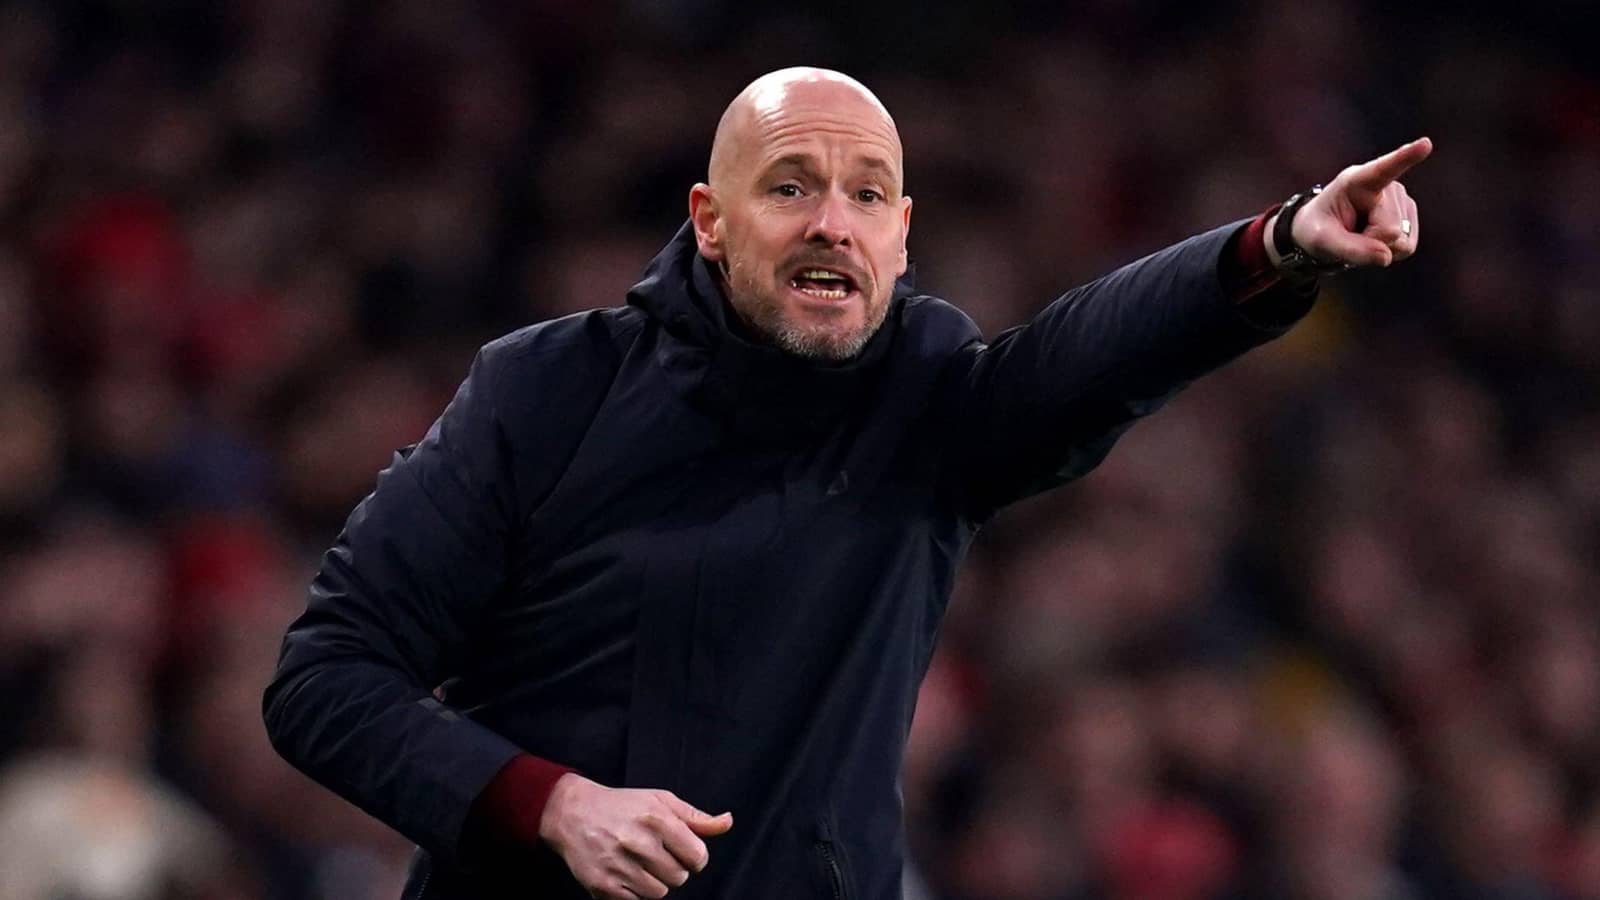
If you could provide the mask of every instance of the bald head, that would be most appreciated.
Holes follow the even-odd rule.
[[[903,176],[903,153],[897,129],[886,107],[871,91],[855,79],[837,71],[813,67],[792,67],[769,72],[747,85],[728,106],[718,123],[708,167],[708,182],[719,189],[760,161],[760,149],[772,135],[807,111],[827,111],[839,119],[854,123],[879,136],[891,150],[897,189]]]

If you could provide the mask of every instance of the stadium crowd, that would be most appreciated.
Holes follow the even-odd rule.
[[[1430,134],[1439,150],[1406,180],[1424,212],[1422,252],[1404,267],[1331,280],[1315,312],[1288,337],[1202,382],[1132,433],[1091,477],[1008,511],[984,530],[963,574],[910,736],[903,788],[916,861],[911,896],[947,900],[1577,900],[1600,897],[1600,274],[1592,211],[1600,207],[1600,78],[1551,41],[1490,18],[1349,2],[1194,4],[928,5],[912,15],[883,3],[826,3],[801,13],[759,3],[540,0],[533,3],[0,1],[0,900],[360,900],[397,897],[408,844],[288,768],[267,745],[258,707],[284,625],[299,609],[317,556],[395,448],[416,440],[449,396],[477,345],[513,326],[617,302],[681,217],[723,104],[755,73],[804,60],[856,73],[886,100],[905,138],[918,286],[961,304],[992,335],[1073,285],[1201,228],[1239,218],[1415,135]]]

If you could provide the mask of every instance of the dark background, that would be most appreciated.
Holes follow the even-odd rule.
[[[415,440],[449,396],[478,343],[517,325],[615,303],[683,217],[721,109],[750,78],[787,64],[829,64],[862,78],[898,117],[916,209],[910,243],[922,287],[958,302],[990,333],[1021,321],[1065,289],[1187,234],[1242,217],[1423,133],[1437,152],[1405,180],[1421,207],[1421,254],[1394,270],[1341,276],[1293,334],[1203,382],[1131,436],[1089,479],[1011,510],[984,533],[963,576],[910,740],[904,787],[916,858],[913,896],[951,900],[1600,898],[1600,570],[1600,315],[1594,210],[1600,207],[1600,88],[1586,3],[1141,2],[965,4],[667,2],[121,2],[0,3],[0,900],[394,898],[409,849],[402,840],[293,773],[270,752],[258,718],[259,693],[319,555],[394,448]]]

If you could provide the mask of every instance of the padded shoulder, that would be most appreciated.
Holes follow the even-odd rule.
[[[496,376],[497,380],[505,375],[526,374],[555,365],[584,368],[615,366],[620,359],[621,352],[644,326],[646,317],[640,310],[626,307],[585,311],[523,327],[486,344],[482,349],[483,361]]]
[[[528,326],[486,344],[481,350],[474,379],[487,378],[500,438],[507,446],[524,516],[539,502],[563,471],[617,377],[622,359],[649,321],[642,312],[627,307],[588,311]]]
[[[917,295],[906,298],[901,313],[902,332],[909,336],[910,350],[917,355],[932,358],[944,358],[966,346],[983,341],[982,333],[974,321],[963,311],[943,299],[929,295]]]

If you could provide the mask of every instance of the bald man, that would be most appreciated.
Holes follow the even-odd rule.
[[[689,218],[628,294],[626,305],[534,325],[484,346],[453,401],[419,444],[400,453],[352,515],[312,583],[307,610],[290,628],[263,709],[273,743],[289,761],[420,845],[405,898],[900,898],[904,848],[898,780],[904,738],[958,565],[977,528],[1005,504],[1072,479],[1098,464],[1121,432],[1191,380],[1284,331],[1310,308],[1319,276],[1353,266],[1386,266],[1415,252],[1420,220],[1398,177],[1432,150],[1425,138],[1343,173],[1263,214],[1198,235],[1065,294],[1027,325],[987,343],[966,315],[904,283],[911,212],[898,133],[885,107],[856,80],[823,69],[787,69],[761,77],[738,95],[719,123],[706,181],[689,190]]]

